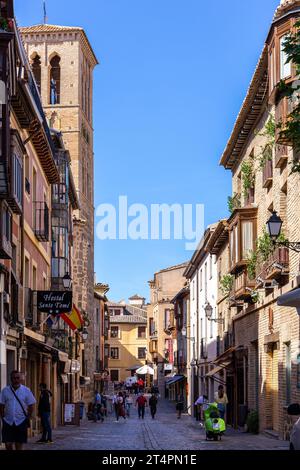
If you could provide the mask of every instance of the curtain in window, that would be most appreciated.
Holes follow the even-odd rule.
[[[251,250],[253,250],[253,224],[251,221],[247,221],[242,223],[242,258],[245,259],[247,258]]]

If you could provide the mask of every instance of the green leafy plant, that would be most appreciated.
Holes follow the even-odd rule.
[[[291,171],[293,173],[300,172],[300,162],[299,158],[300,146],[300,97],[299,93],[300,87],[299,77],[300,73],[300,20],[295,25],[295,30],[288,35],[283,43],[283,49],[287,56],[287,60],[286,63],[292,63],[296,72],[297,80],[287,84],[284,80],[281,80],[277,86],[278,100],[287,97],[292,104],[293,111],[289,115],[284,125],[282,122],[277,123],[277,127],[279,130],[279,135],[281,139],[289,143],[288,145],[292,146],[295,151]]]
[[[243,189],[243,194],[246,199],[247,197],[250,189],[254,188],[255,178],[254,166],[254,162],[252,158],[248,158],[250,159],[243,161],[242,165],[241,166],[241,170]]]
[[[226,274],[225,276],[224,274],[220,280],[220,288],[223,295],[229,295],[232,289],[234,281],[234,276],[230,274]]]
[[[265,165],[268,160],[272,160],[273,150],[275,146],[275,141],[276,125],[274,117],[270,112],[268,121],[266,123],[262,132],[257,132],[257,135],[263,136],[267,138],[267,141],[265,145],[260,147],[261,151],[256,157],[258,163],[259,169],[263,169]]]
[[[264,263],[268,259],[270,255],[274,250],[275,246],[271,238],[267,232],[265,228],[263,230],[263,234],[259,237],[258,238],[256,243],[257,249],[257,255]]]
[[[260,299],[260,296],[258,291],[254,290],[253,290],[250,295],[251,295],[251,300],[253,303],[257,303]]]
[[[241,207],[241,198],[240,194],[236,193],[235,192],[233,196],[228,196],[228,209],[230,213],[233,213],[235,209]]]
[[[257,256],[257,252],[252,250],[253,251],[249,252],[247,259],[247,270],[248,278],[251,280],[255,279],[256,277]]]
[[[0,26],[3,30],[7,31],[8,29],[8,22],[5,18],[1,17],[0,18]]]
[[[251,410],[253,411],[250,411],[247,417],[246,423],[248,432],[255,434],[258,434],[259,432],[259,416],[257,411],[255,410]]]

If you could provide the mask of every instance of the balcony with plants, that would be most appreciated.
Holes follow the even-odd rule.
[[[281,284],[288,282],[289,266],[289,252],[288,247],[284,246],[285,238],[283,233],[277,240],[277,242],[282,243],[282,247],[274,244],[266,230],[264,228],[262,235],[256,240],[256,249],[249,255],[248,262],[248,272],[251,280],[255,281],[256,287],[261,286],[269,286],[269,281],[275,280]]]

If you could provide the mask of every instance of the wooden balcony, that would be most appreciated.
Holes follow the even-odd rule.
[[[268,159],[265,163],[262,173],[263,179],[263,187],[265,188],[269,188],[272,186],[273,176],[273,161]]]
[[[248,299],[251,295],[251,291],[255,288],[255,284],[256,284],[255,280],[250,280],[247,274],[247,273],[246,269],[243,269],[243,270],[235,274],[234,285],[234,296],[236,300],[244,300]]]
[[[286,145],[276,145],[275,152],[275,168],[282,168],[286,163],[288,159],[288,146]]]
[[[287,276],[289,273],[289,249],[284,246],[278,246],[274,251],[269,257],[267,261],[260,266],[258,277],[259,278],[264,281],[267,280],[277,279],[283,276]]]

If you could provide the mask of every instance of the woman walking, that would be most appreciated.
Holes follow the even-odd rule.
[[[123,394],[122,392],[119,392],[119,394],[117,398],[116,407],[117,421],[118,421],[120,416],[124,418],[125,421],[126,417],[125,414],[125,410]]]

